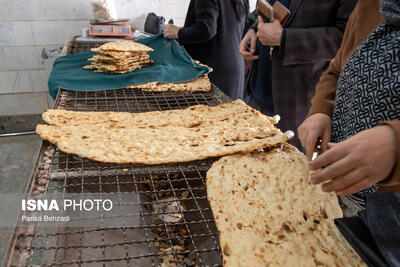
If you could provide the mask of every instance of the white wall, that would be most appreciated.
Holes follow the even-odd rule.
[[[138,25],[139,29],[143,29],[144,22],[146,17],[149,12],[155,12],[158,16],[162,16],[166,19],[167,23],[171,18],[174,19],[174,23],[179,26],[183,26],[187,10],[190,0],[126,0],[120,1],[116,0],[115,2],[117,11],[118,18],[126,18],[131,19],[134,25]]]
[[[42,51],[45,47],[49,49],[60,47],[71,37],[80,34],[83,27],[87,26],[89,20],[93,18],[90,0],[0,0],[0,115],[29,114],[40,113],[53,104],[48,95],[47,81],[54,59],[42,59]],[[119,18],[129,18],[137,28],[142,29],[147,13],[152,12],[163,16],[168,20],[172,17],[177,25],[183,25],[186,12],[190,0],[115,0],[115,4]]]
[[[249,9],[250,12],[254,11],[254,10],[256,7],[257,0],[251,0],[249,1],[250,5],[250,11]]]
[[[68,38],[81,32],[81,28],[93,17],[89,0],[20,0],[16,1],[0,0],[0,115],[27,114],[39,113],[49,106],[47,81],[54,59],[43,59],[41,55],[44,48],[51,49],[61,47]]]

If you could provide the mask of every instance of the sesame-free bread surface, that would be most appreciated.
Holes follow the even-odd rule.
[[[310,184],[310,175],[307,158],[295,148],[285,143],[282,148],[272,149],[268,152],[255,152],[248,154],[239,154],[223,157],[214,163],[207,173],[207,194],[220,235],[220,242],[224,266],[234,267],[277,266],[302,266],[306,267],[317,266],[367,266],[346,241],[334,224],[334,218],[343,217],[335,193],[325,193],[317,186]]]
[[[104,44],[99,47],[100,51],[110,51],[129,52],[146,52],[153,51],[153,49],[143,44],[135,42],[129,41],[115,41],[113,42],[109,42]]]
[[[278,122],[278,117],[268,117],[248,106],[241,99],[236,101],[212,107],[201,105],[191,107],[181,110],[161,111],[142,113],[106,112],[79,112],[60,110],[48,110],[43,115],[43,119],[51,125],[37,125],[36,132],[41,138],[57,145],[60,150],[86,158],[103,162],[118,163],[131,163],[158,164],[176,162],[183,162],[227,155],[239,152],[249,152],[267,147],[272,147],[291,139],[292,133],[283,133],[273,125]]]

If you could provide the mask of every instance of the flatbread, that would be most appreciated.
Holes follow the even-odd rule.
[[[207,74],[202,76],[189,82],[175,83],[169,83],[153,82],[137,85],[128,86],[127,88],[138,89],[145,91],[161,92],[166,91],[190,92],[209,92],[211,89],[211,84]]]
[[[238,154],[224,157],[215,162],[207,173],[207,194],[220,235],[220,243],[223,255],[224,266],[239,266],[243,267],[268,266],[367,266],[346,241],[334,224],[333,218],[343,217],[336,196],[332,193],[325,193],[317,186],[310,184],[310,175],[307,158],[291,145],[284,144],[282,149],[276,148],[266,152],[256,152],[249,154]]]
[[[112,74],[121,74],[129,72],[140,69],[154,62],[147,53],[154,50],[142,44],[129,41],[117,41],[115,42],[111,42],[104,44],[97,48],[93,48],[92,51],[100,53],[88,59],[88,61],[93,62],[90,65],[84,66],[84,69],[90,70],[94,70],[96,72],[100,72]]]
[[[98,61],[107,62],[114,62],[118,63],[127,62],[136,61],[144,59],[148,59],[151,57],[147,54],[144,55],[136,56],[135,56],[118,59],[116,59],[112,57],[104,55],[96,55],[88,59],[88,61],[95,61],[100,62]]]
[[[278,117],[271,118],[246,105],[243,101],[237,100],[233,102],[212,107],[202,105],[190,107],[182,110],[140,113],[136,114],[112,112],[78,112],[59,110],[48,110],[43,115],[43,119],[52,125],[37,125],[36,132],[41,138],[55,144],[62,151],[101,162],[159,164],[175,162],[184,162],[232,154],[239,152],[249,152],[267,147],[272,147],[288,140],[293,136],[292,132],[283,133],[272,124],[277,123]]]
[[[167,120],[170,124],[186,125],[198,122],[211,121],[224,121],[230,116],[235,116],[235,121],[242,120],[256,115],[258,120],[261,120],[259,124],[264,127],[267,125],[274,131],[279,132],[281,131],[272,125],[279,123],[279,116],[269,117],[264,115],[247,105],[241,100],[236,100],[231,102],[212,107],[204,105],[198,105],[189,107],[185,109],[179,109],[164,111],[159,111],[139,113],[117,112],[80,112],[57,109],[48,109],[42,115],[43,120],[49,124],[57,126],[78,125],[103,124],[113,124],[119,127],[126,125],[128,121],[132,125],[136,127],[142,126],[147,127],[152,125],[156,127],[163,126]]]
[[[148,52],[153,51],[153,49],[145,45],[136,42],[128,41],[116,41],[112,42],[109,42],[104,44],[99,47],[100,50],[105,51],[112,51],[131,52]]]
[[[97,70],[100,72],[113,73],[115,73],[113,74],[130,72],[135,70],[140,69],[145,66],[154,62],[155,61],[148,59],[150,60],[136,61],[138,62],[128,63],[125,65],[115,64],[111,64],[99,62],[94,62],[90,65],[84,66],[84,69],[91,70]]]
[[[129,69],[133,67],[140,67],[143,65],[148,64],[152,62],[152,60],[143,60],[139,61],[133,62],[120,63],[122,64],[110,63],[94,62],[89,66],[100,67],[106,69],[112,70],[125,69]]]
[[[138,56],[146,54],[146,52],[129,52],[111,51],[106,51],[102,50],[99,48],[93,48],[91,49],[93,52],[97,52],[99,55],[108,56],[117,59],[129,57]]]

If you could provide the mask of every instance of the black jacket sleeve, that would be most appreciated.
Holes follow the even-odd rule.
[[[212,39],[217,33],[217,24],[219,12],[218,0],[199,0],[201,1],[196,1],[196,5],[194,7],[194,24],[188,27],[181,28],[178,33],[178,41],[182,44],[194,44],[206,42]]]

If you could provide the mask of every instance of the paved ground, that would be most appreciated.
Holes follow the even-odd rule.
[[[26,135],[28,136],[10,137],[0,137],[0,193],[24,193],[28,184],[33,167],[36,160],[36,155],[40,148],[41,140],[35,135]],[[12,234],[13,228],[0,228],[0,244],[4,244],[0,248],[0,265],[1,265]],[[0,216],[15,216],[15,220],[17,219],[16,214],[0,214]]]

